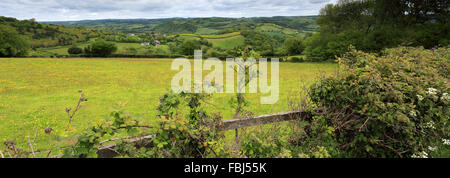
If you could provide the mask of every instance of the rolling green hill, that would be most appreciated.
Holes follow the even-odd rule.
[[[117,54],[134,54],[136,50],[138,54],[143,54],[156,53],[169,54],[180,53],[179,48],[185,41],[190,40],[207,41],[209,47],[215,47],[213,51],[227,55],[235,53],[228,51],[239,47],[250,46],[266,55],[272,56],[281,52],[280,48],[285,38],[293,37],[301,37],[310,36],[319,28],[315,23],[317,16],[306,16],[304,17],[269,17],[247,18],[222,18],[218,17],[204,18],[183,18],[151,19],[93,20],[58,22],[47,22],[35,23],[42,26],[55,28],[61,30],[77,32],[82,32],[75,38],[69,38],[71,41],[67,43],[57,43],[62,40],[60,39],[51,45],[44,45],[38,46],[31,52],[30,56],[41,56],[45,57],[54,56],[66,56],[68,47],[73,44],[82,48],[88,45],[90,39],[100,38],[117,43],[119,48]],[[154,48],[154,50],[141,45],[139,43],[150,42],[154,47],[157,40],[161,42],[161,46],[166,46],[162,49]],[[84,31],[91,32],[86,38]],[[49,43],[48,38],[42,42]],[[65,35],[71,35],[71,32]]]
[[[241,32],[235,32],[231,33],[216,35],[208,35],[188,34],[180,34],[181,37],[188,40],[193,39],[199,40],[200,39],[205,39],[209,42],[213,44],[214,47],[218,47],[224,49],[231,49],[240,46],[244,45],[244,42],[245,38],[239,33]]]
[[[47,24],[39,23],[32,19],[30,20],[18,20],[14,18],[0,16],[0,25],[4,25],[9,26],[15,29],[21,35],[25,36],[25,38],[29,40],[30,43],[33,48],[46,47],[58,46],[65,45],[70,45],[76,43],[88,41],[90,37],[91,38],[97,37],[101,34],[103,30],[97,29],[90,29],[78,27],[71,28],[59,25]]]
[[[265,17],[243,18],[222,18],[218,17],[204,18],[179,18],[157,19],[138,19],[116,20],[115,19],[101,20],[70,21],[62,22],[43,22],[50,24],[62,25],[70,27],[77,27],[100,28],[116,30],[128,33],[134,33],[151,32],[167,34],[172,34],[189,33],[202,35],[235,32],[243,30],[257,30],[263,32],[268,32],[268,34],[293,36],[300,34],[306,31],[315,31],[319,28],[315,23],[317,16],[293,16],[291,17]]]
[[[157,32],[160,33],[168,34],[187,33],[194,33],[196,32],[198,27],[192,24],[182,22],[178,21],[169,21],[159,25],[152,29],[152,30]]]

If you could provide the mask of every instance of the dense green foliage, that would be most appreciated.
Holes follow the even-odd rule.
[[[0,24],[0,57],[11,57],[22,56],[26,55],[27,51],[30,47],[29,42],[25,37],[21,35],[13,28],[9,26],[3,25]]]
[[[101,31],[103,30],[87,29],[79,27],[75,28],[68,28],[63,26],[46,24],[37,22],[33,19],[29,20],[18,20],[14,18],[4,17],[0,16],[0,25],[4,25],[9,26],[13,28],[21,35],[25,38],[29,40],[31,45],[33,48],[66,45],[70,45],[79,42],[83,42],[87,41],[91,38],[97,37],[104,32]]]
[[[197,31],[197,27],[194,25],[189,23],[173,21],[170,21],[157,26],[157,27],[154,28],[154,31],[156,31],[160,33],[172,34],[183,33],[194,33]]]
[[[245,38],[245,45],[246,45],[250,47],[254,50],[258,52],[263,56],[276,56],[277,50],[280,47],[283,40],[282,38],[276,36],[272,36],[261,32],[255,31],[242,31],[241,33]]]
[[[68,51],[69,54],[82,54],[83,53],[83,49],[76,46],[73,46],[69,48]]]
[[[102,40],[97,40],[85,48],[84,50],[87,55],[95,56],[96,57],[105,57],[117,51],[117,47],[115,43],[113,42],[109,42]]]
[[[70,147],[63,150],[63,158],[85,158],[87,157],[92,158],[97,156],[97,149],[101,144],[101,139],[107,136],[117,136],[121,134],[125,133],[130,136],[135,136],[142,132],[136,128],[140,126],[138,121],[134,119],[131,115],[119,109],[117,109],[110,114],[110,118],[87,129],[83,133],[79,135],[75,144]]]
[[[125,134],[129,136],[136,136],[142,134],[149,134],[148,129],[152,129],[154,133],[150,143],[138,145],[127,143],[126,140],[120,142],[115,148],[116,152],[128,157],[165,158],[198,158],[227,156],[221,144],[225,135],[217,129],[222,118],[219,114],[208,115],[204,109],[203,103],[209,96],[201,94],[164,94],[160,99],[160,103],[157,108],[158,112],[158,123],[155,127],[142,125],[129,114],[119,108],[111,113],[111,119],[106,120],[91,127],[78,136],[77,143],[70,147],[64,150],[64,157],[97,157],[96,148],[105,142],[100,140],[108,136],[117,136],[121,134]],[[183,107],[190,107],[189,114],[183,116]],[[142,128],[148,128],[143,131]]]
[[[450,53],[448,48],[441,48],[433,50],[426,50],[419,48],[407,48],[403,47],[385,51],[383,56],[376,56],[351,49],[351,53],[340,59],[341,69],[337,76],[324,79],[313,86],[311,99],[320,107],[324,108],[325,115],[321,117],[326,119],[325,125],[335,128],[335,140],[340,144],[339,148],[345,156],[354,157],[424,157],[435,154],[432,152],[442,146],[442,139],[449,139],[449,112],[448,114],[450,88],[449,83],[449,67]]]
[[[291,38],[287,38],[284,42],[284,47],[286,51],[289,55],[297,55],[302,54],[305,48],[305,43],[304,45],[303,39],[302,39],[298,37],[295,37]]]
[[[210,96],[203,94],[190,94],[182,93],[180,94],[166,94],[160,98],[160,103],[157,109],[159,114],[160,119],[157,129],[157,135],[153,141],[154,147],[148,153],[151,157],[162,158],[189,158],[222,157],[226,155],[221,144],[224,138],[224,133],[220,132],[218,122],[219,124],[223,117],[218,114],[208,114],[204,105],[207,100]],[[183,115],[183,107],[189,108],[188,114]]]
[[[190,56],[194,55],[194,51],[196,50],[200,50],[201,49],[201,45],[199,41],[195,40],[187,40],[189,41],[185,41],[180,47],[181,53],[185,55],[192,55]]]
[[[435,47],[440,45],[445,46],[450,44],[450,28],[448,19],[450,15],[448,10],[450,5],[447,0],[424,1],[420,0],[401,0],[397,1],[383,0],[358,0],[354,1],[346,0],[340,0],[336,5],[331,4],[322,9],[317,22],[320,26],[319,32],[309,39],[307,45],[306,52],[309,57],[319,60],[333,59],[335,55],[341,55],[347,52],[348,45],[353,45],[357,49],[369,52],[378,52],[385,48],[395,47],[399,45],[422,46],[429,48]]]

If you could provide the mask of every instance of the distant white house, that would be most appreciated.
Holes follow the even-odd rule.
[[[155,44],[158,45],[162,44],[161,43],[159,40],[155,40]]]
[[[143,46],[147,46],[152,44],[149,42],[144,42],[140,44]]]

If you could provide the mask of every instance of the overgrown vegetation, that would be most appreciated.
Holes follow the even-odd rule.
[[[340,0],[336,5],[329,4],[321,10],[320,15],[316,22],[321,26],[318,33],[307,39],[307,43],[306,54],[311,58],[317,60],[327,60],[346,53],[348,45],[354,45],[356,49],[368,52],[378,52],[383,49],[395,47],[399,45],[416,46],[422,46],[428,49],[440,46],[445,46],[450,44],[449,27],[449,5],[448,1],[444,0],[424,1],[420,0],[400,0],[396,1],[386,0]]]
[[[22,36],[17,40],[21,39],[25,39],[28,41],[32,48],[59,46],[75,44],[75,43],[88,41],[91,37],[92,38],[100,36],[103,32],[103,30],[80,28],[70,28],[62,26],[39,23],[33,19],[29,20],[18,20],[14,18],[4,17],[0,16],[0,24],[4,30],[14,33],[15,30]],[[11,27],[6,29],[5,26]]]
[[[442,139],[449,139],[449,112],[448,114],[450,88],[449,83],[449,64],[450,55],[448,47],[430,50],[425,50],[421,48],[412,48],[402,47],[384,51],[382,56],[364,53],[351,48],[351,52],[339,60],[341,67],[337,76],[322,80],[312,87],[311,98],[319,107],[323,107],[326,113],[323,117],[327,120],[323,124],[334,128],[335,140],[338,144],[343,156],[354,157],[398,157],[409,158],[413,156],[425,157],[427,155],[436,156],[435,150],[442,150]]]
[[[117,47],[115,43],[102,40],[98,40],[89,45],[84,49],[84,53],[89,56],[102,57],[106,57],[117,51]]]
[[[26,55],[30,47],[28,40],[26,39],[17,32],[14,28],[4,25],[0,25],[0,57],[9,57],[22,56]]]

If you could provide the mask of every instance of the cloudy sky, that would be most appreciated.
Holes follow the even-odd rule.
[[[317,15],[320,9],[329,3],[334,3],[338,0],[0,0],[0,16],[14,17],[20,19],[29,19],[34,18],[39,21],[63,21],[93,19],[120,19],[141,18],[152,19],[157,18],[180,17],[251,17],[290,16]]]

